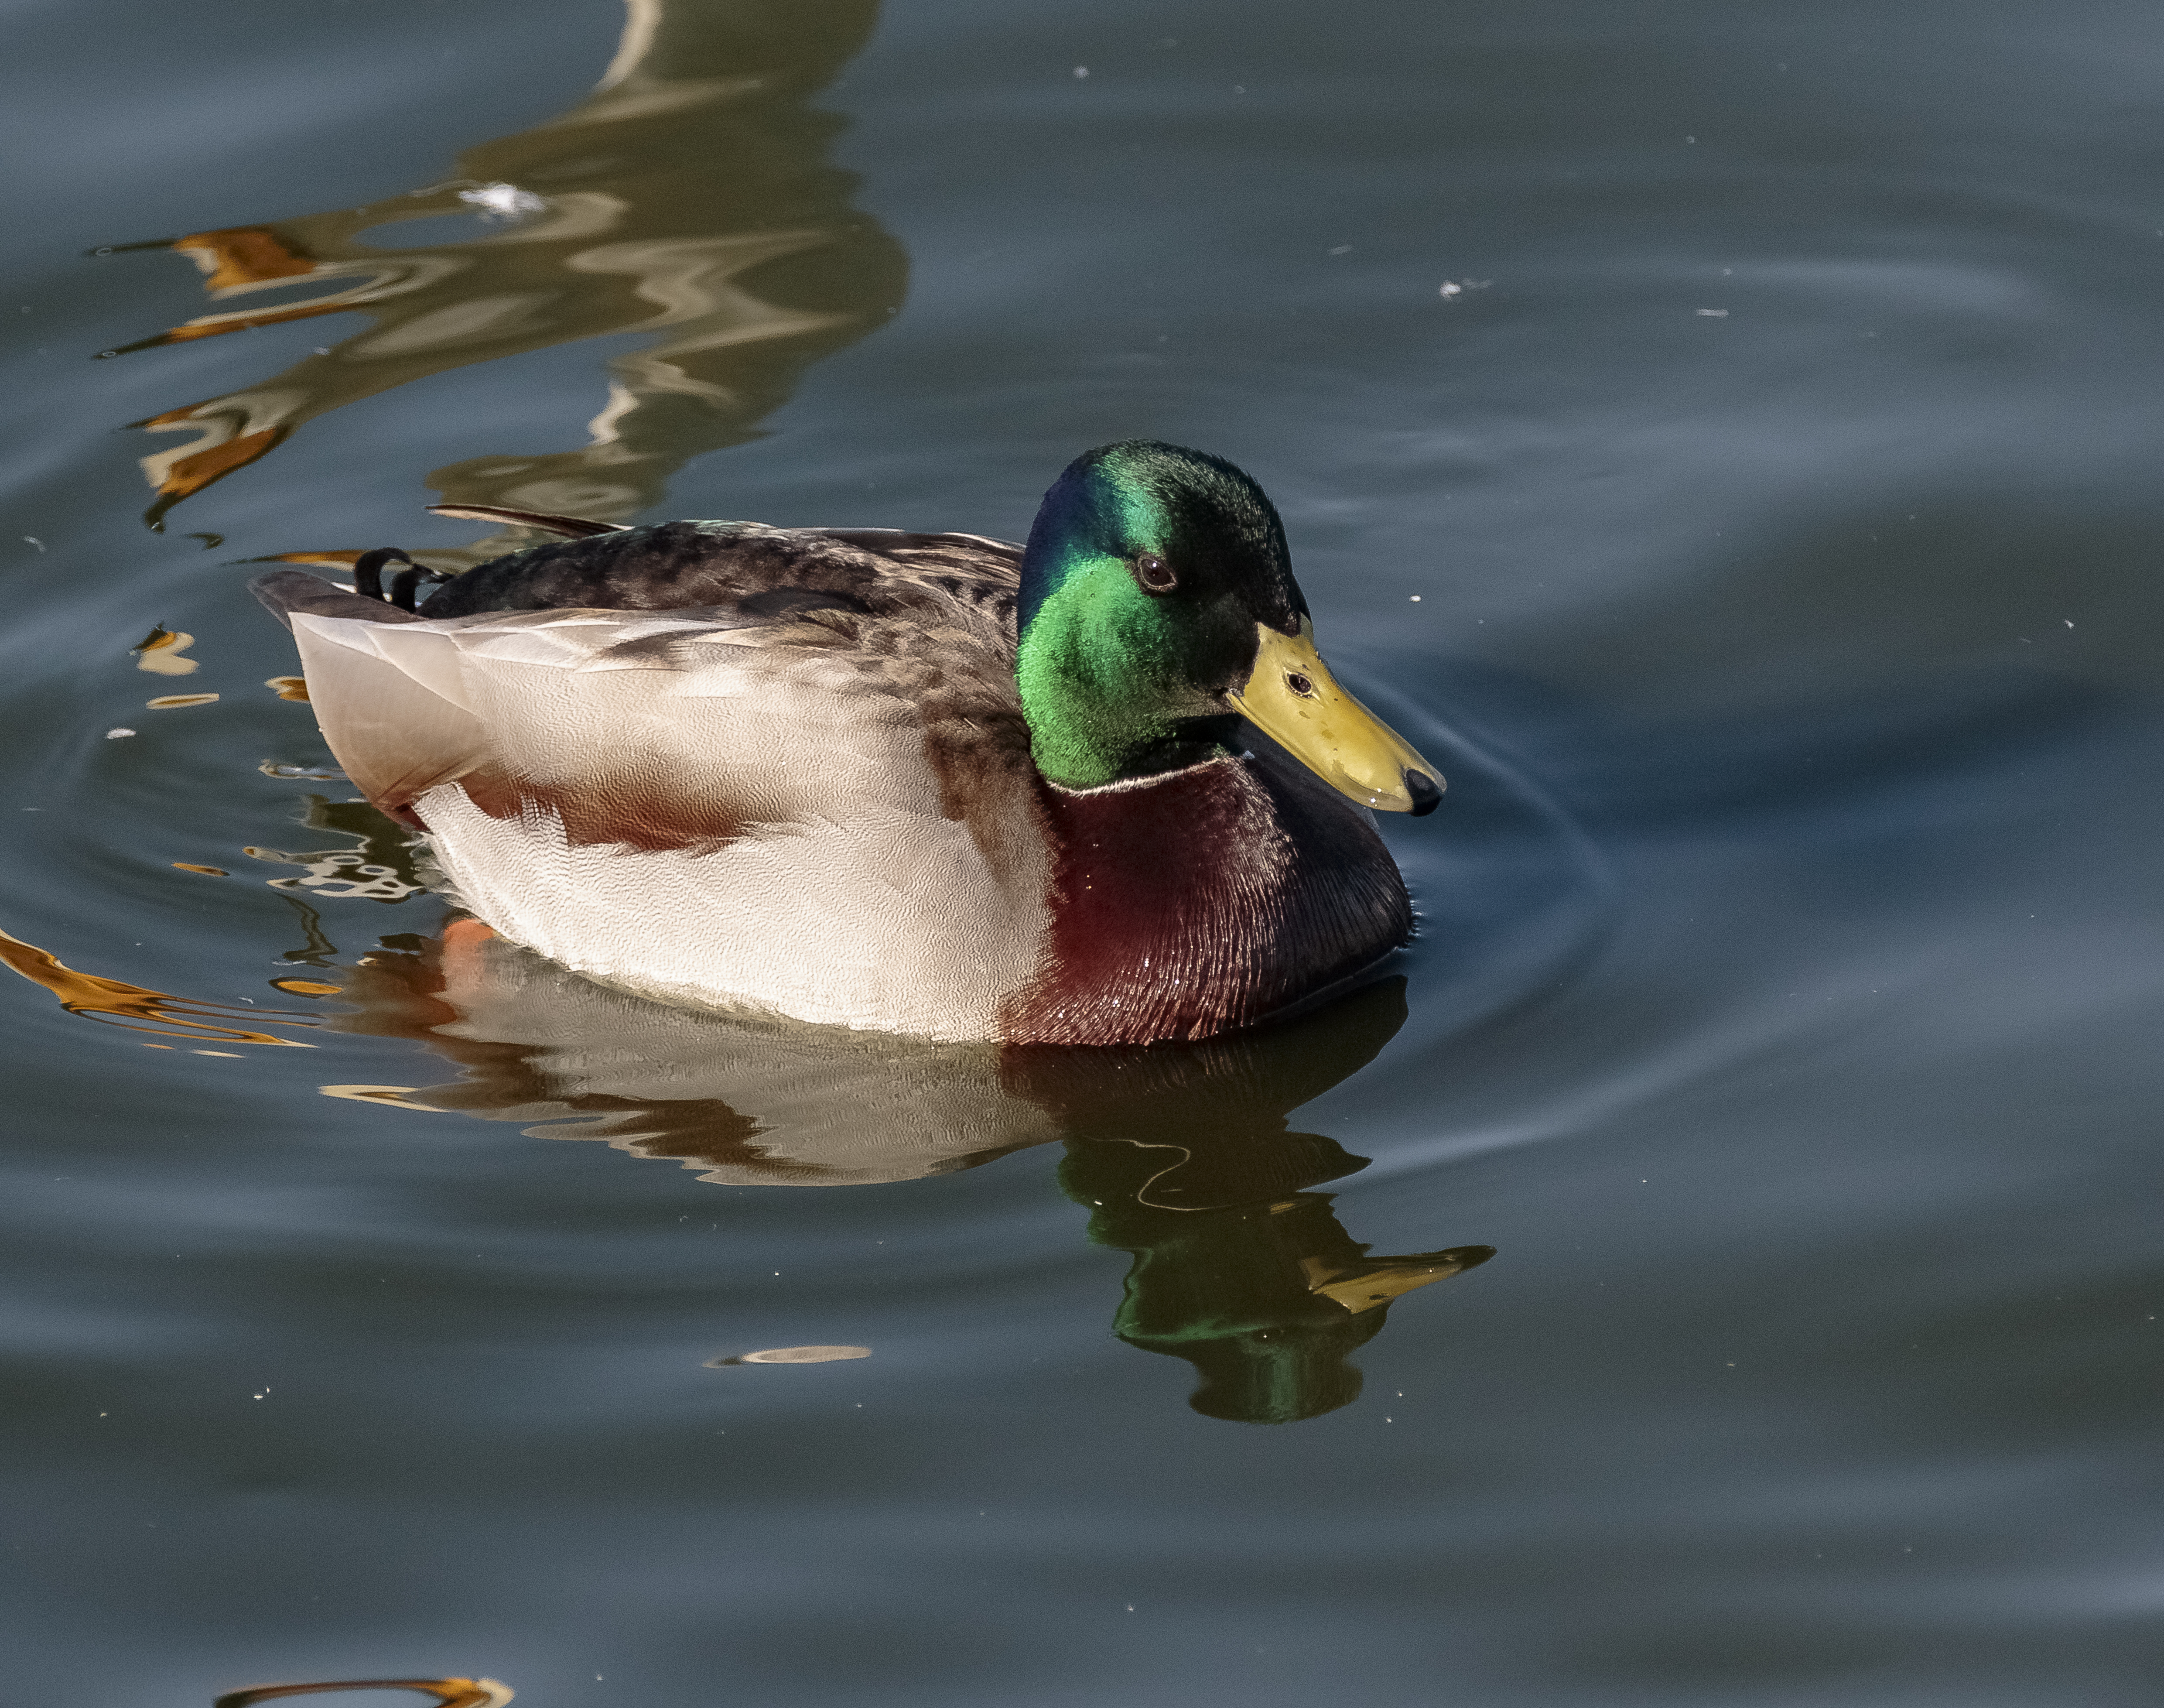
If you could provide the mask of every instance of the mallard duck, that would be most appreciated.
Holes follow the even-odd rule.
[[[1205,1037],[1290,1012],[1368,977],[1410,935],[1410,898],[1367,809],[1429,812],[1444,786],[1435,769],[1337,684],[1319,655],[1277,512],[1253,480],[1221,458],[1153,441],[1125,441],[1084,454],[1050,487],[1023,547],[976,535],[688,521],[634,528],[520,512],[448,508],[571,535],[460,574],[415,607],[415,569],[375,598],[383,552],[363,560],[353,592],[292,570],[254,584],[295,633],[315,715],[339,763],[376,807],[427,836],[447,888],[487,927],[596,979],[661,1001],[948,1040],[1098,1045]]]

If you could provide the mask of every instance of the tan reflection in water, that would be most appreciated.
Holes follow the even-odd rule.
[[[189,439],[142,460],[157,496],[145,518],[155,528],[178,502],[263,456],[311,418],[439,371],[610,334],[651,333],[647,348],[611,359],[607,392],[577,449],[532,448],[459,463],[428,476],[446,501],[624,519],[659,498],[668,477],[691,456],[748,438],[812,361],[881,325],[902,300],[906,260],[894,240],[847,204],[854,181],[825,158],[841,121],[811,108],[810,99],[865,42],[876,15],[876,0],[751,0],[726,7],[632,0],[619,51],[591,96],[556,119],[467,151],[448,181],[385,202],[189,235],[169,245],[195,261],[218,309],[125,349],[139,349],[270,324],[359,312],[369,325],[260,383],[134,423]],[[401,248],[395,226],[365,243],[361,233],[393,222],[512,204],[514,187],[541,207],[460,241]],[[503,547],[428,553],[447,568],[484,560]]]
[[[799,1364],[860,1359],[871,1356],[870,1348],[859,1346],[838,1345],[809,1345],[767,1349],[715,1358],[706,1361],[704,1367],[716,1369],[744,1365]]]
[[[507,943],[476,921],[454,920],[438,938],[394,935],[349,968],[327,964],[334,950],[305,909],[310,944],[302,954],[328,976],[274,981],[295,994],[344,996],[351,1011],[316,1020],[196,1001],[66,968],[48,952],[0,932],[0,961],[51,991],[70,1012],[189,1041],[286,1045],[297,1042],[224,1022],[240,1018],[421,1040],[464,1069],[460,1080],[432,1088],[361,1084],[322,1085],[323,1096],[409,1112],[457,1112],[523,1125],[533,1137],[599,1141],[636,1156],[677,1161],[704,1182],[832,1186],[900,1181],[955,1172],[1036,1144],[1064,1142],[1061,1186],[1090,1216],[1091,1241],[1134,1254],[1113,1328],[1130,1345],[1188,1360],[1203,1379],[1190,1403],[1207,1415],[1243,1422],[1290,1422],[1338,1409],[1359,1395],[1361,1374],[1345,1360],[1383,1328],[1389,1306],[1404,1295],[1486,1262],[1494,1251],[1479,1244],[1380,1257],[1351,1238],[1318,1186],[1367,1166],[1327,1137],[1289,1131],[1286,1117],[1369,1063],[1404,1022],[1403,980],[1385,980],[1290,1023],[1187,1045],[1068,1049],[943,1044],[670,1008],[607,988]],[[806,1361],[867,1355],[858,1347],[829,1345],[739,1354],[722,1363]]]
[[[324,1096],[427,1113],[445,1112],[433,1106],[408,1101],[409,1095],[416,1089],[412,1087],[360,1084],[342,1084],[321,1085],[318,1089]]]
[[[1350,1237],[1318,1186],[1367,1166],[1328,1138],[1289,1131],[1286,1115],[1364,1067],[1404,1022],[1403,981],[1387,980],[1293,1023],[1195,1044],[1069,1050],[935,1044],[666,1008],[593,983],[463,920],[436,938],[393,938],[345,974],[353,1012],[329,1022],[344,1030],[421,1038],[465,1069],[455,1084],[397,1091],[397,1101],[518,1123],[534,1137],[601,1141],[636,1156],[675,1160],[706,1181],[733,1185],[841,1185],[912,1180],[973,1167],[1027,1146],[1063,1141],[1062,1187],[1090,1213],[1090,1238],[1134,1254],[1113,1329],[1132,1346],[1187,1360],[1202,1379],[1190,1404],[1220,1419],[1277,1424],[1315,1416],[1352,1402],[1362,1382],[1348,1356],[1380,1332],[1395,1301],[1488,1260],[1486,1245],[1378,1256]]]
[[[150,673],[177,676],[193,673],[200,668],[200,661],[184,656],[186,649],[195,643],[193,635],[182,632],[167,631],[161,627],[156,628],[132,649],[138,654],[138,669]]]
[[[393,904],[426,889],[415,859],[418,851],[414,835],[360,800],[336,801],[313,793],[304,796],[301,827],[357,838],[357,845],[289,852],[263,846],[245,846],[241,853],[261,863],[301,867],[301,875],[266,880],[269,887],[320,900],[364,899]],[[281,777],[319,775],[304,769],[265,766],[258,768]]]
[[[50,953],[0,930],[0,963],[50,992],[66,1011],[132,1030],[199,1043],[216,1041],[286,1047],[313,1048],[312,1044],[225,1022],[243,1019],[265,1021],[289,1027],[318,1025],[309,1017],[258,1013],[255,1009],[174,996],[108,977],[80,972],[66,966]]]
[[[513,1700],[514,1692],[507,1685],[491,1679],[448,1678],[433,1679],[402,1679],[352,1680],[255,1686],[226,1693],[218,1696],[213,1708],[252,1708],[254,1705],[284,1697],[337,1691],[406,1690],[433,1695],[439,1708],[502,1708]]]

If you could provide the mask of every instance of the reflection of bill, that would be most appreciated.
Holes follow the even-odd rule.
[[[805,365],[883,323],[902,298],[906,261],[895,241],[846,202],[854,181],[824,158],[840,121],[811,109],[809,99],[864,42],[876,0],[752,0],[725,8],[627,0],[629,15],[617,55],[590,97],[560,118],[463,155],[455,180],[385,203],[186,236],[171,244],[196,261],[219,309],[126,349],[134,349],[332,314],[365,313],[370,325],[257,386],[156,415],[136,425],[192,437],[143,461],[157,494],[146,518],[155,527],[175,503],[264,455],[304,423],[330,410],[438,372],[602,334],[647,332],[650,343],[610,360],[607,397],[576,449],[484,457],[438,470],[428,479],[447,502],[622,518],[659,500],[668,477],[691,456],[751,436],[755,423],[786,397]],[[476,228],[462,240],[408,248],[360,242],[362,231],[424,216],[465,213]],[[429,554],[451,566],[496,554],[498,544]]]

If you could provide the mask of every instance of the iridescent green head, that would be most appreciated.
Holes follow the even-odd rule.
[[[1353,799],[1392,810],[1427,811],[1442,787],[1432,768],[1337,686],[1314,649],[1305,602],[1292,575],[1282,522],[1258,484],[1235,466],[1212,455],[1158,442],[1134,440],[1100,447],[1074,460],[1046,495],[1030,534],[1022,568],[1016,675],[1039,770],[1070,789],[1094,787],[1196,763],[1239,745],[1238,723],[1245,716]]]
[[[1231,464],[1200,453],[1152,441],[1129,441],[1094,449],[1070,464],[1045,497],[1029,538],[1022,570],[1018,676],[1039,769],[1064,786],[1085,788],[1193,763],[1234,742],[1237,721],[1226,698],[1253,667],[1258,623],[1295,634],[1306,607],[1292,577],[1281,520],[1257,484]]]

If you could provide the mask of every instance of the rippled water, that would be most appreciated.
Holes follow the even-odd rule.
[[[779,4],[474,0],[166,8],[85,0],[15,8],[6,402],[7,966],[5,1665],[10,1699],[167,1708],[264,1680],[490,1674],[537,1704],[768,1702],[2048,1705],[2147,1704],[2164,1658],[2157,1619],[2159,793],[2160,53],[2146,8],[1537,3],[1510,8]],[[1331,658],[1452,780],[1441,813],[1388,827],[1425,922],[1399,977],[1294,1027],[1190,1050],[996,1054],[741,1025],[651,1008],[442,926],[400,838],[332,773],[244,560],[400,545],[453,568],[501,548],[429,502],[1022,533],[1047,481],[1080,447],[1136,434],[1199,444],[1249,466],[1278,499]],[[791,1347],[869,1355],[743,1363]]]

